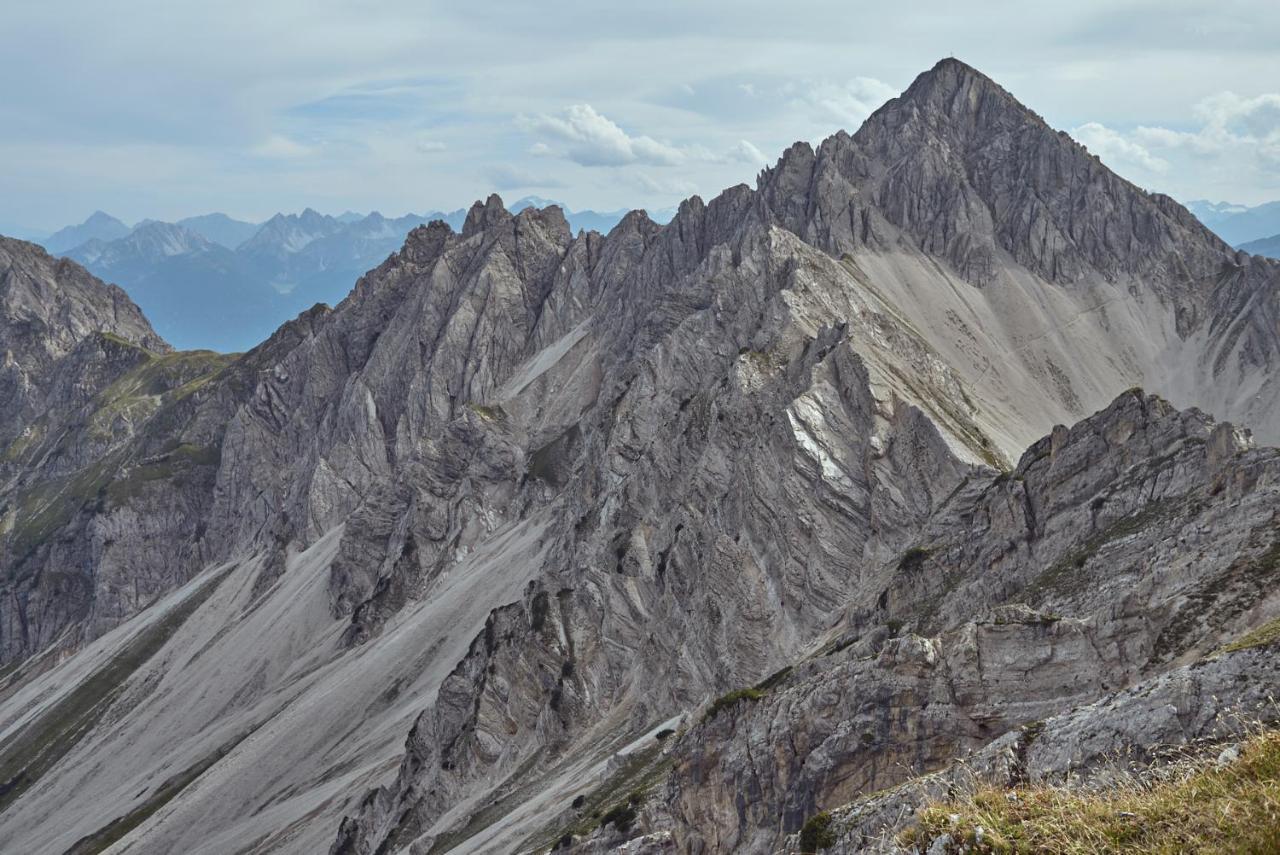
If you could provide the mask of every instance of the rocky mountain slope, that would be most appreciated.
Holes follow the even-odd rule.
[[[30,436],[36,416],[60,403],[54,392],[74,391],[59,387],[58,369],[88,337],[112,337],[128,344],[154,351],[166,351],[169,347],[154,333],[146,319],[120,288],[104,286],[77,265],[55,259],[33,244],[0,237],[0,348],[3,352],[3,368],[0,377],[0,443],[8,443],[23,435]],[[69,378],[64,382],[75,383],[77,378]]]
[[[1145,763],[1163,743],[1229,736],[1228,707],[1254,704],[1274,682],[1273,646],[1213,653],[1276,617],[1276,450],[1263,446],[1278,439],[1276,263],[1233,251],[1173,201],[1129,185],[974,69],[947,59],[852,134],[793,147],[751,187],[686,201],[665,227],[634,211],[607,234],[573,234],[559,208],[507,211],[496,196],[472,207],[459,234],[441,222],[419,228],[334,309],[315,307],[235,359],[133,350],[122,374],[83,381],[80,403],[41,424],[42,445],[13,452],[0,631],[9,672],[0,678],[0,834],[22,851],[412,853],[550,848],[767,852],[798,845],[807,820],[829,809],[832,846],[886,845],[967,752],[1004,780],[1092,770],[1120,746]]]

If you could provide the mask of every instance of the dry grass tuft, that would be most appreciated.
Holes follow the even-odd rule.
[[[998,853],[1051,853],[1058,855],[1098,855],[1106,853],[1280,853],[1280,730],[1257,731],[1238,746],[1238,757],[1184,763],[1150,783],[1132,782],[1094,793],[1050,786],[1036,786],[1009,790],[988,786],[980,787],[970,796],[928,807],[919,816],[919,824],[902,835],[903,844],[928,844],[944,835],[951,835],[947,852]]]

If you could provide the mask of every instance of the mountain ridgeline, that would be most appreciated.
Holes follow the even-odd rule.
[[[283,322],[318,303],[337,304],[359,276],[399,249],[411,229],[438,219],[459,230],[467,212],[463,210],[388,218],[377,212],[365,215],[349,212],[336,218],[308,209],[299,214],[278,214],[258,225],[215,214],[192,217],[171,223],[147,219],[131,227],[99,211],[82,224],[61,230],[44,243],[50,251],[76,261],[101,278],[122,286],[170,342],[184,349],[199,348],[228,352],[245,351],[268,336]],[[609,231],[627,212],[564,211],[572,229]],[[556,203],[528,196],[511,206],[513,211]],[[656,215],[665,222],[675,211],[661,211]]]
[[[439,221],[416,228],[335,307],[309,308],[242,355],[171,351],[120,292],[29,244],[3,242],[0,397],[16,403],[0,430],[0,835],[18,851],[435,853],[449,851],[718,852],[946,850],[949,840],[906,836],[919,809],[976,776],[995,786],[1104,777],[1116,755],[1146,769],[1170,744],[1233,740],[1242,710],[1265,719],[1280,674],[1277,513],[1280,502],[1279,262],[1233,250],[1172,199],[1134,187],[970,66],[944,59],[850,134],[792,147],[756,183],[685,201],[666,226],[632,211],[607,233],[573,230],[557,206],[509,212],[496,195],[471,207],[458,231]],[[305,224],[281,222],[264,258]]]

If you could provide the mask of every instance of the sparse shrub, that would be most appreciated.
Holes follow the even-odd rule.
[[[837,837],[831,828],[832,818],[828,812],[823,811],[809,818],[802,828],[799,839],[800,852],[808,854],[819,852],[835,844]]]
[[[655,734],[655,738],[659,741],[665,740],[674,734],[674,730],[670,728],[665,728],[660,730]]]
[[[539,591],[534,597],[531,604],[531,628],[536,633],[540,633],[545,626],[549,608],[549,598],[547,592],[543,591]]]
[[[627,833],[637,816],[636,808],[629,802],[617,805],[604,814],[600,821],[601,828],[612,824],[619,833]]]
[[[714,701],[708,709],[704,717],[704,722],[712,719],[722,711],[731,707],[741,700],[755,701],[761,699],[765,693],[759,689],[752,687],[735,690],[721,696]]]
[[[912,547],[905,552],[899,562],[898,569],[912,573],[916,572],[922,568],[925,562],[930,556],[932,551],[928,549],[919,547]]]

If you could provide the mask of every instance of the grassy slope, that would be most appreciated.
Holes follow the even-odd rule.
[[[1074,855],[1101,853],[1280,853],[1280,731],[1270,730],[1253,735],[1240,745],[1238,758],[1222,764],[1209,759],[1187,764],[1151,782],[1137,782],[1096,792],[1041,786],[1008,790],[992,787],[981,788],[969,796],[931,806],[921,813],[919,826],[905,833],[903,843],[925,843],[950,834],[949,852],[1000,853],[1048,853]]]

